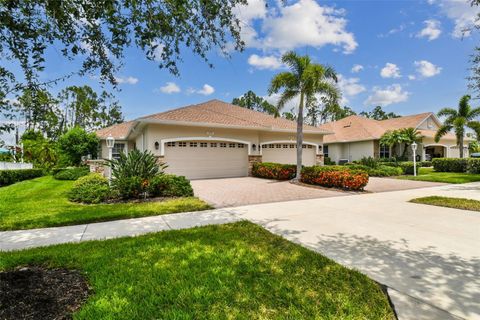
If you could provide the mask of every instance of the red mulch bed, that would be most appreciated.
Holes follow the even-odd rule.
[[[72,319],[72,313],[79,309],[81,305],[85,302],[89,294],[90,289],[84,277],[77,270],[59,269],[48,269],[36,266],[18,268],[12,271],[0,272],[0,319],[4,320],[15,319]]]

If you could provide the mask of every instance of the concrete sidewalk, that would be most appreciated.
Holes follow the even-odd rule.
[[[253,205],[192,213],[184,213],[68,227],[4,232],[0,232],[0,250],[11,250],[60,243],[128,236],[164,230],[231,222],[246,219],[263,226],[270,231],[323,254],[348,267],[357,269],[386,286],[400,319],[480,319],[480,232],[480,213],[409,203],[412,198],[431,195],[442,195],[480,200],[480,183],[460,185],[450,185],[431,188],[296,201]]]

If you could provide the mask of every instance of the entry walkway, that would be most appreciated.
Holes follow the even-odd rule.
[[[0,250],[11,250],[67,242],[73,242],[135,235],[157,231],[231,222],[246,219],[261,225],[270,231],[325,255],[348,267],[357,269],[386,286],[400,319],[480,319],[480,251],[478,245],[480,241],[480,213],[468,211],[409,203],[412,198],[430,195],[440,195],[469,198],[480,200],[480,183],[461,185],[450,185],[430,188],[389,192],[263,204],[213,210],[205,212],[185,213],[76,226],[33,230],[0,232]]]

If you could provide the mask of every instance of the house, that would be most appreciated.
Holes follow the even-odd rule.
[[[296,122],[247,109],[217,100],[212,100],[206,102],[142,117],[135,120],[105,128],[96,132],[101,141],[100,158],[106,159],[110,155],[105,140],[110,136],[116,140],[112,151],[113,157],[118,157],[120,153],[135,149],[150,151],[168,165],[167,172],[185,176],[190,179],[237,177],[247,176],[253,163],[258,161],[291,164],[296,163]],[[303,165],[323,164],[323,152],[322,148],[324,135],[330,133],[325,129],[306,125],[304,128]]]
[[[397,146],[395,150],[387,146],[380,145],[379,141],[383,134],[388,131],[405,128],[415,128],[419,130],[423,137],[422,142],[418,144],[416,155],[417,160],[428,160],[438,157],[459,157],[459,149],[456,142],[456,136],[450,133],[446,134],[438,143],[434,141],[434,137],[438,128],[442,125],[441,121],[436,117],[434,113],[429,112],[384,120],[379,121],[355,115],[347,117],[338,121],[327,123],[320,126],[321,129],[335,133],[324,137],[324,155],[333,161],[337,162],[349,162],[363,158],[361,157],[389,158],[396,154],[398,155],[403,153],[405,145]],[[411,147],[407,149],[406,154],[409,159],[413,160]],[[469,139],[466,138],[465,155],[468,155],[468,143]]]

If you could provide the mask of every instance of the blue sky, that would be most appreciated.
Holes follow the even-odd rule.
[[[266,9],[264,0],[250,0],[249,7],[238,8],[237,12],[244,25],[243,36],[248,46],[243,53],[232,52],[231,58],[227,59],[215,51],[210,54],[210,60],[216,66],[212,70],[199,58],[184,50],[180,66],[180,77],[175,77],[146,59],[142,52],[132,48],[127,51],[125,65],[118,75],[121,91],[116,94],[121,104],[126,119],[212,99],[229,101],[249,90],[265,97],[270,79],[278,72],[284,70],[279,59],[282,53],[288,50],[294,50],[301,54],[308,53],[317,62],[332,65],[341,76],[339,85],[344,94],[342,102],[357,111],[370,110],[376,105],[381,105],[388,111],[405,114],[435,111],[442,107],[456,105],[460,96],[467,92],[468,59],[479,39],[477,34],[462,36],[460,30],[473,22],[476,12],[468,5],[468,1],[439,0],[421,1],[324,1],[306,0],[281,2],[271,1]],[[62,59],[58,53],[51,51],[47,58],[47,68],[41,77],[49,79],[74,69],[76,64]],[[95,77],[71,78],[52,91],[72,84],[87,84],[99,89]],[[275,97],[270,97],[271,102],[275,102]]]

